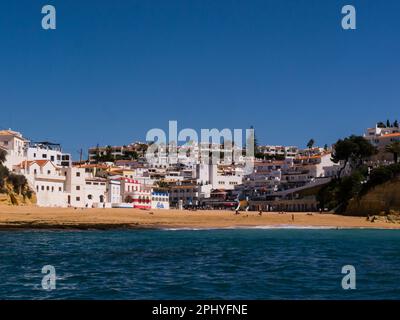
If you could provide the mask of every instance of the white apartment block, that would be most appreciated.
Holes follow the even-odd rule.
[[[232,190],[238,185],[242,184],[243,178],[242,172],[236,168],[232,166],[200,164],[198,164],[196,169],[196,173],[197,183],[203,185],[210,184],[212,189]]]
[[[313,181],[318,178],[332,177],[336,175],[340,169],[341,165],[335,163],[331,160],[331,156],[332,156],[330,152],[325,152],[316,155],[304,156],[299,156],[293,159],[292,165],[285,169],[282,173],[282,183],[290,183],[296,187]]]
[[[380,149],[384,148],[387,145],[391,143],[396,141],[400,141],[400,131],[399,127],[378,127],[377,125],[373,128],[368,128],[364,134],[364,138],[370,142],[371,144]]]
[[[63,153],[60,144],[56,144],[48,142],[34,142],[36,143],[31,143],[27,149],[27,160],[48,160],[52,162],[56,165],[61,167],[68,167],[72,165],[71,156],[70,154]]]
[[[294,146],[281,146],[275,145],[277,146],[271,145],[266,145],[264,146],[259,146],[258,148],[259,152],[260,152],[268,156],[274,157],[274,156],[295,157],[298,155],[299,151],[298,147]]]

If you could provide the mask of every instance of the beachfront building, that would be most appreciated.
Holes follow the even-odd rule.
[[[169,193],[165,192],[161,192],[159,191],[157,192],[152,192],[151,195],[151,208],[154,209],[169,209]]]
[[[13,167],[23,162],[26,158],[26,150],[29,140],[23,137],[21,133],[8,129],[10,130],[0,130],[0,148],[6,152],[6,160],[4,164],[10,171],[13,171]]]
[[[65,206],[84,208],[110,206],[107,202],[108,197],[107,192],[107,179],[105,178],[93,176],[90,171],[88,173],[85,168],[80,166],[75,166],[71,167],[63,167],[61,170],[66,179],[65,182],[65,191],[67,200]]]
[[[13,168],[19,174],[23,174],[27,179],[30,188],[36,192],[37,205],[47,207],[65,207],[67,198],[67,194],[64,192],[66,177],[62,174],[61,170],[50,161],[46,160],[27,161],[25,160]]]
[[[119,177],[109,177],[107,181],[107,202],[111,204],[111,205],[115,205],[120,203],[122,202],[121,189],[121,181]]]
[[[194,205],[198,205],[199,201],[199,186],[191,181],[185,181],[177,185],[171,185],[169,188],[170,202],[171,206],[178,207],[181,202],[184,206],[187,205],[191,206]]]
[[[152,186],[148,185],[141,184],[139,180],[122,177],[120,178],[121,184],[120,188],[121,192],[121,198],[124,203],[131,203],[134,208],[149,209],[151,208],[151,198]]]
[[[85,178],[85,185],[84,192],[85,206],[90,207],[111,207],[111,205],[106,203],[107,195],[107,179],[99,177],[94,177],[90,178]]]
[[[74,207],[78,207],[82,208],[86,206],[85,195],[85,170],[82,168],[73,166],[75,167],[62,167],[61,170],[62,174],[66,177],[65,184],[65,190],[67,202],[63,206]]]

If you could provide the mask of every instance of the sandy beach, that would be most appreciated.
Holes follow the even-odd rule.
[[[400,229],[400,224],[382,221],[368,222],[365,217],[350,217],[331,214],[308,213],[294,213],[294,222],[292,218],[292,213],[279,214],[270,212],[260,215],[256,212],[242,212],[238,215],[231,211],[206,210],[202,211],[157,210],[121,209],[85,209],[63,208],[42,208],[34,206],[0,206],[0,229],[90,229],[159,228],[219,228],[242,227],[286,227],[290,226],[299,227],[365,228],[377,228]]]

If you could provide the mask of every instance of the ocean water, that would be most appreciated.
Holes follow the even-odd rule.
[[[140,230],[118,231],[0,231],[0,299],[400,299],[400,230],[385,230],[285,229],[228,229],[224,230]],[[47,291],[42,288],[42,269],[43,265],[53,265],[56,271],[56,289]],[[354,265],[356,272],[356,290],[343,290],[341,283],[344,276],[341,272],[344,265]]]

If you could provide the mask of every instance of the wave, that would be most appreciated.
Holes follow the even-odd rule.
[[[305,229],[324,230],[331,229],[329,230],[336,229],[348,229],[344,227],[339,228],[334,226],[300,226],[286,225],[282,225],[271,225],[249,226],[243,226],[221,227],[214,227],[194,228],[190,227],[174,228],[161,228],[161,230],[168,231],[195,231],[218,230],[237,230],[258,229],[264,229],[268,230],[275,229]]]

